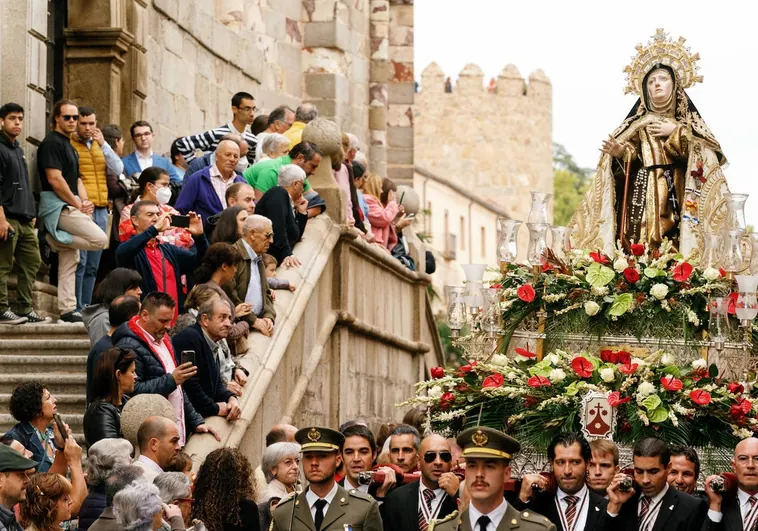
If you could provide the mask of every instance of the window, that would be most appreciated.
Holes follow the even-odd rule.
[[[483,226],[481,226],[481,232],[480,236],[481,242],[481,256],[484,257],[486,256],[486,228]]]
[[[460,249],[461,251],[465,251],[465,241],[466,227],[465,218],[461,215],[460,220],[459,236],[460,242]]]

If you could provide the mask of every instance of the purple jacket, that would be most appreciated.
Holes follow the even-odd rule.
[[[224,208],[212,184],[210,174],[210,167],[206,167],[201,170],[185,178],[182,187],[181,191],[174,206],[180,212],[186,215],[189,211],[193,211],[202,217],[204,224],[207,222],[207,218],[220,213]],[[233,182],[246,182],[241,176],[236,175]]]

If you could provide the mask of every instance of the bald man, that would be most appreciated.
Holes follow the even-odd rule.
[[[702,528],[703,531],[746,531],[755,529],[758,518],[758,503],[749,501],[752,498],[758,496],[758,439],[752,437],[740,441],[735,448],[731,466],[737,478],[738,488],[737,496],[725,498],[719,493],[714,492],[710,482],[718,476],[709,476],[706,480],[706,492],[709,502],[708,517]],[[750,509],[756,506],[754,510]]]
[[[419,451],[422,458],[419,465],[421,472],[421,480],[409,483],[390,492],[381,507],[381,513],[385,531],[425,531],[428,523],[435,519],[442,519],[457,509],[458,489],[460,482],[457,476],[451,472],[452,464],[452,450],[450,444],[444,437],[437,435],[430,435],[422,440]]]
[[[232,140],[222,140],[218,145],[215,152],[215,163],[186,178],[179,196],[174,207],[183,214],[193,211],[199,214],[203,220],[207,232],[213,226],[207,223],[208,218],[217,214],[224,210],[227,206],[226,192],[229,187],[238,182],[245,182],[245,180],[234,172],[241,155],[240,145]]]
[[[138,427],[137,440],[140,453],[139,457],[134,461],[134,465],[143,469],[145,478],[150,482],[159,474],[172,463],[180,451],[180,439],[178,427],[174,421],[161,416],[150,416]]]

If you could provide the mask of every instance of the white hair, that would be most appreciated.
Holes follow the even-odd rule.
[[[181,472],[164,472],[157,475],[153,481],[154,485],[158,487],[161,499],[163,503],[170,504],[175,500],[183,498],[191,498],[191,485],[190,478],[185,474]]]
[[[153,523],[156,514],[162,510],[163,504],[157,486],[144,482],[135,482],[117,493],[113,500],[113,511],[120,528],[125,531],[152,531]]]
[[[286,188],[290,186],[295,182],[303,182],[306,177],[305,170],[294,164],[288,164],[282,166],[279,171],[278,178],[278,185]]]
[[[290,442],[278,442],[266,447],[261,458],[261,467],[267,482],[271,482],[274,478],[271,469],[277,466],[280,462],[289,457],[296,457],[300,454],[301,448],[298,443]]]
[[[221,140],[217,146],[215,152],[217,154],[221,152],[224,146],[232,146],[236,147],[238,152],[241,152],[241,142],[236,142],[230,139],[226,139],[228,140]]]
[[[242,230],[242,234],[243,236],[252,231],[263,230],[268,227],[272,226],[271,220],[263,216],[256,214],[254,214],[247,217],[243,223]]]
[[[347,136],[349,140],[349,144],[348,149],[360,149],[360,142],[359,138],[355,135],[351,133],[346,133]]]
[[[358,151],[355,156],[355,161],[360,163],[364,168],[367,172],[368,170],[368,160],[364,152],[362,151]]]
[[[114,471],[117,468],[131,464],[131,457],[133,453],[133,447],[131,443],[125,439],[107,438],[98,441],[88,449],[87,457],[85,463],[85,468],[87,475],[87,483],[92,486],[98,486],[104,484],[106,480]]]
[[[271,156],[271,153],[279,152],[284,146],[289,146],[290,140],[285,135],[277,133],[269,133],[263,139],[261,145],[261,149],[264,154]]]

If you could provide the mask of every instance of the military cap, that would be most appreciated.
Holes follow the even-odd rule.
[[[22,471],[38,467],[38,462],[28,459],[10,447],[4,444],[0,444],[0,472],[17,471]]]
[[[486,427],[473,427],[461,432],[457,438],[457,443],[462,449],[462,457],[480,458],[511,459],[520,449],[520,443],[513,438],[498,430]]]
[[[332,429],[320,427],[306,427],[297,431],[295,435],[295,439],[301,446],[301,452],[321,451],[322,452],[339,451],[344,441],[344,436],[338,431]]]

